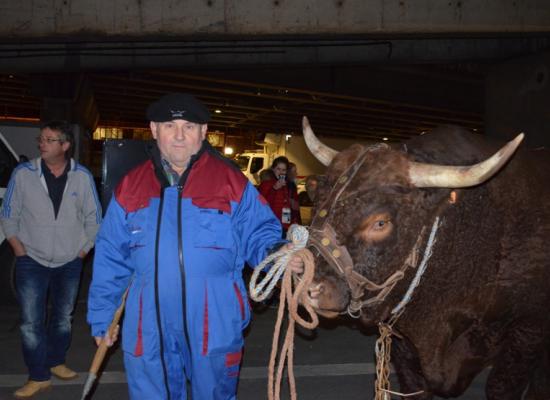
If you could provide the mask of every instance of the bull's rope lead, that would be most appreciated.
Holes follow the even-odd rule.
[[[375,400],[390,400],[392,394],[404,397],[412,397],[423,393],[423,391],[405,394],[403,393],[392,391],[389,378],[390,374],[391,348],[391,336],[394,335],[393,327],[397,320],[403,312],[405,307],[411,299],[414,291],[418,285],[422,276],[426,269],[431,256],[436,234],[439,226],[439,217],[436,217],[434,221],[422,260],[415,276],[402,300],[391,311],[392,315],[387,323],[379,323],[379,330],[380,336],[376,341],[375,345],[376,363]]]
[[[279,400],[282,375],[286,358],[287,364],[291,399],[296,400],[296,389],[293,368],[293,346],[295,322],[308,329],[314,329],[318,324],[318,318],[315,312],[307,302],[303,302],[311,318],[311,322],[303,320],[297,312],[300,297],[304,288],[308,287],[313,278],[314,270],[314,258],[310,251],[305,248],[308,237],[308,232],[306,228],[296,225],[291,225],[287,236],[294,244],[294,248],[289,250],[280,250],[270,255],[255,268],[249,286],[251,298],[256,301],[261,301],[269,296],[280,277],[284,274],[280,297],[277,320],[275,328],[269,365],[268,382],[268,400]],[[432,250],[439,225],[439,217],[436,217],[424,252],[423,258],[415,276],[402,300],[391,312],[392,316],[388,322],[379,324],[380,336],[375,343],[376,365],[375,400],[389,400],[392,394],[404,397],[412,397],[424,392],[420,391],[408,394],[392,391],[390,384],[391,338],[393,334],[393,326],[412,297],[413,293],[426,269],[429,260],[432,254]],[[304,260],[304,273],[296,286],[296,290],[292,293],[292,272],[286,269],[287,264],[293,254],[299,255]],[[277,374],[274,380],[274,372],[280,333],[284,312],[285,303],[288,303],[289,321],[277,368]],[[256,284],[259,274],[271,262],[275,263],[260,283]]]
[[[283,372],[286,361],[290,391],[290,399],[297,400],[295,380],[293,368],[294,333],[296,322],[307,329],[314,329],[318,324],[318,316],[308,302],[302,302],[310,317],[310,321],[305,320],[299,316],[297,311],[300,299],[304,290],[307,290],[313,279],[314,271],[314,258],[310,251],[305,248],[308,237],[307,228],[293,224],[289,229],[287,236],[294,244],[294,249],[278,251],[269,256],[259,265],[255,269],[249,285],[251,298],[256,301],[260,301],[269,296],[280,276],[284,273],[282,283],[276,325],[275,325],[268,371],[268,400],[279,400]],[[294,253],[303,259],[304,265],[304,272],[300,279],[294,279],[295,289],[293,293],[292,289],[293,283],[291,270],[285,267]],[[275,366],[279,345],[279,340],[284,314],[285,305],[288,305],[288,325],[284,343],[281,348],[275,377]],[[259,274],[267,264],[275,261],[266,277],[256,286],[256,281]],[[265,292],[261,290],[267,285]]]

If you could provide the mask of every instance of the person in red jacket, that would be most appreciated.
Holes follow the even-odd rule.
[[[298,197],[295,185],[291,188],[286,178],[286,175],[289,168],[289,162],[286,157],[280,156],[275,159],[271,165],[271,169],[276,177],[265,181],[260,184],[259,190],[262,195],[268,202],[273,212],[281,223],[283,228],[283,235],[286,235],[287,228],[293,223],[300,223]]]

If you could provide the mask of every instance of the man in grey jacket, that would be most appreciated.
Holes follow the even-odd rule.
[[[28,398],[51,387],[51,373],[62,379],[73,379],[77,374],[65,366],[65,356],[70,344],[72,315],[77,294],[83,259],[93,246],[101,219],[101,209],[92,175],[87,169],[77,163],[70,157],[74,144],[74,139],[71,126],[63,121],[53,121],[42,126],[40,135],[37,139],[41,157],[21,164],[14,170],[8,186],[0,216],[3,230],[16,256],[16,278],[17,296],[21,309],[21,328],[23,354],[29,373],[29,381],[13,394],[18,398]],[[52,307],[47,326],[46,319],[48,292]]]

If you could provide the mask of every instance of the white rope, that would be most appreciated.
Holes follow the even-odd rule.
[[[432,249],[435,242],[435,237],[437,230],[439,226],[439,217],[436,217],[435,221],[434,221],[425,251],[420,265],[415,276],[401,302],[391,311],[391,314],[394,315],[398,314],[406,305],[410,300],[412,296],[413,292],[418,285],[423,274],[427,266],[429,260],[432,254]]]
[[[250,296],[252,300],[259,302],[264,300],[270,296],[276,284],[279,280],[284,272],[289,261],[294,253],[305,247],[308,240],[309,234],[308,230],[303,226],[294,224],[289,227],[287,234],[287,239],[293,243],[294,247],[289,250],[284,247],[280,250],[271,254],[262,261],[259,265],[255,267],[249,285]],[[264,270],[266,266],[273,262],[273,266],[269,270],[265,277],[257,284],[259,273]]]

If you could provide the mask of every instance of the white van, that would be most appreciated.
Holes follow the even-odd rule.
[[[257,152],[247,152],[239,154],[235,157],[235,161],[243,173],[249,180],[252,184],[256,185],[260,184],[259,172],[264,169],[269,168],[272,160],[272,155],[271,160],[268,154],[259,151]]]

